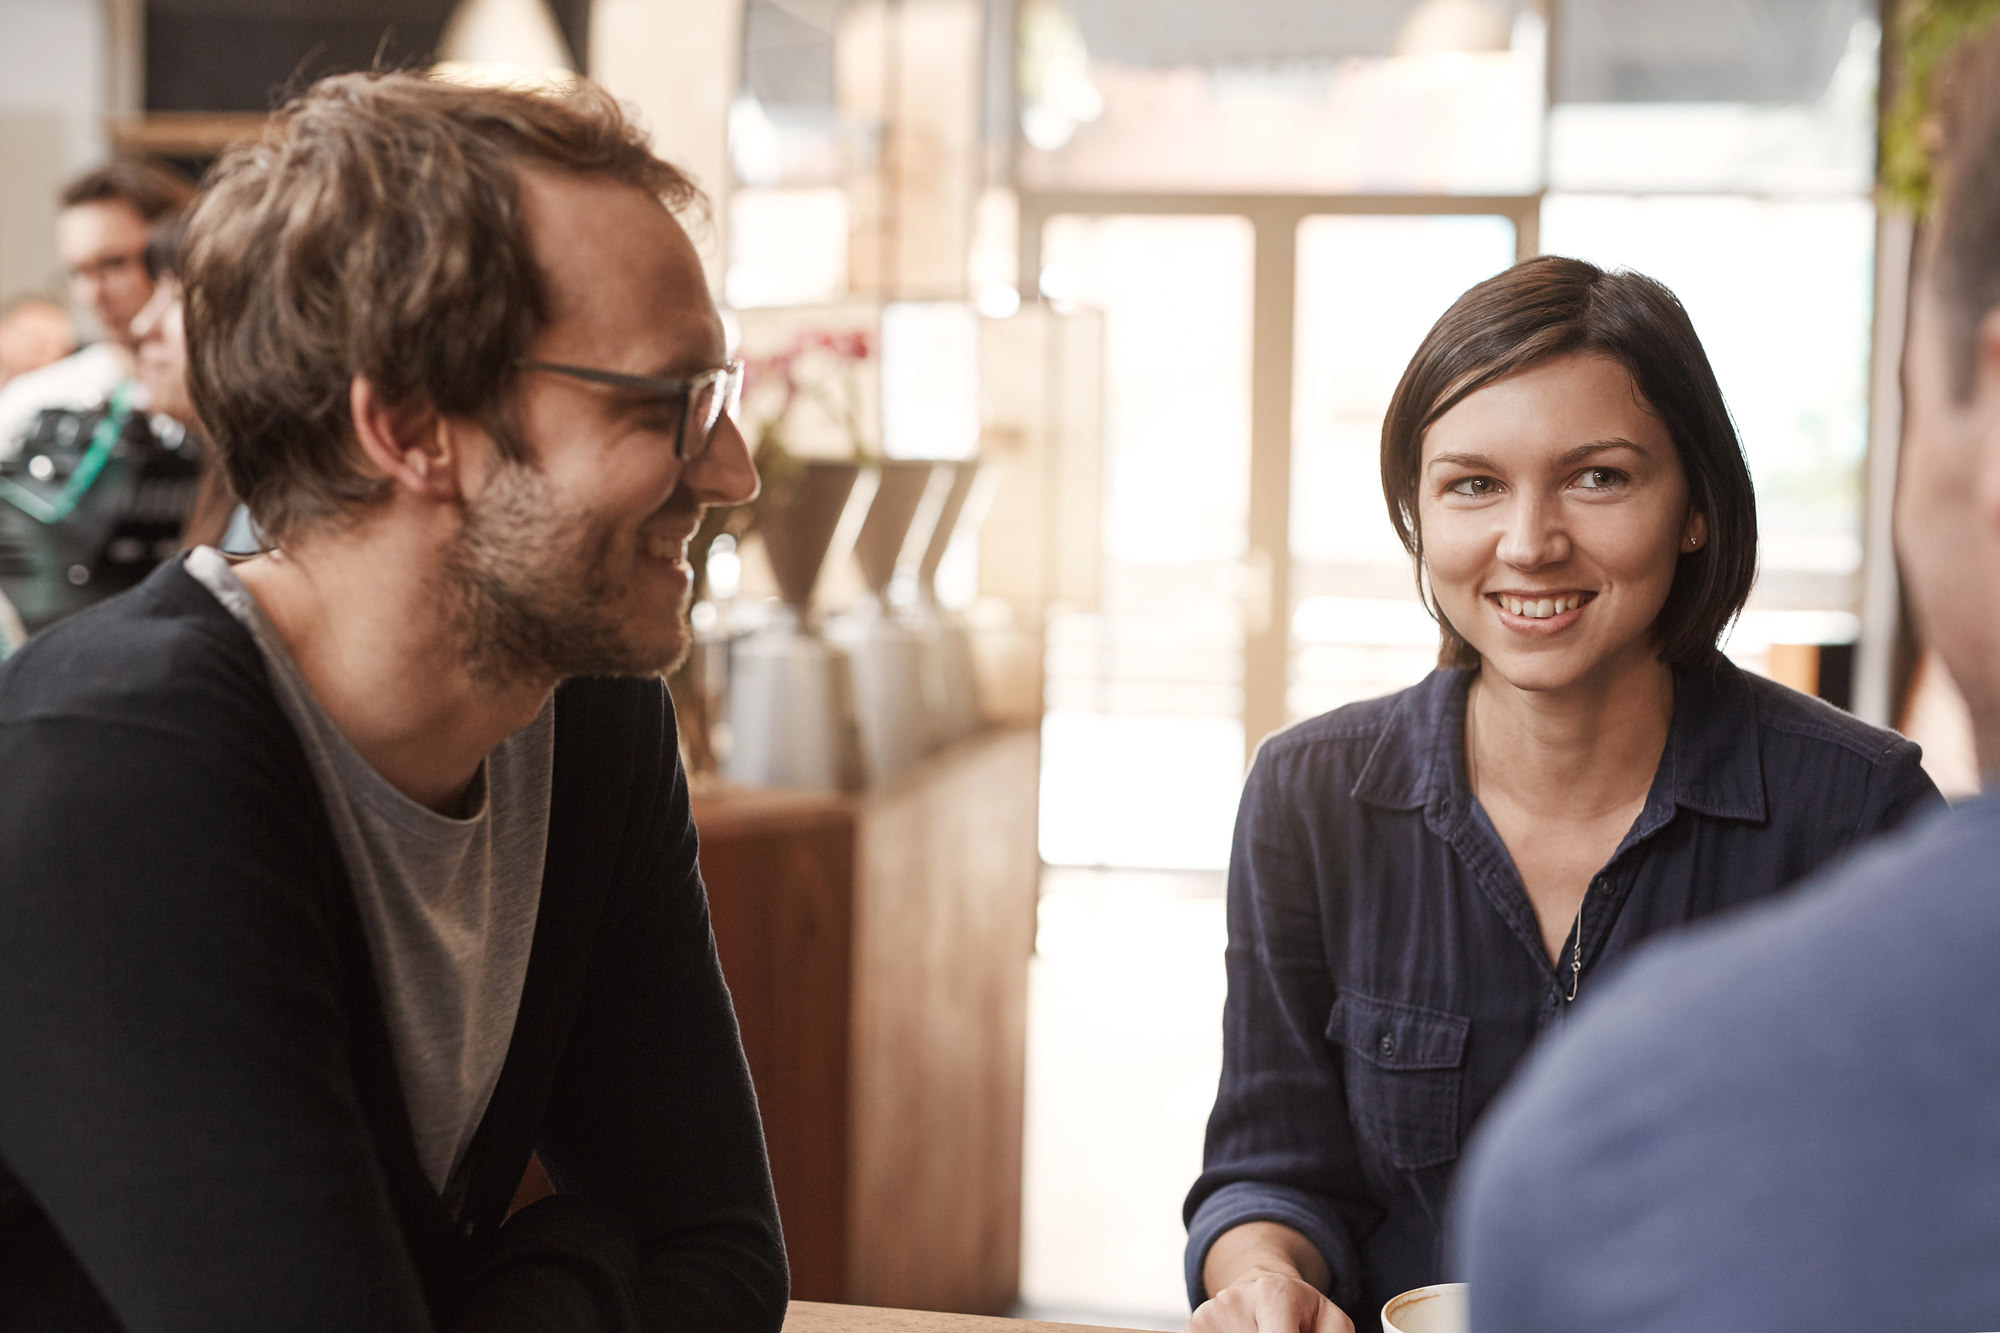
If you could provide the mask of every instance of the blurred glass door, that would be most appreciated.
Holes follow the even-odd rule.
[[[1415,682],[1434,662],[1436,638],[1382,504],[1376,459],[1381,419],[1406,362],[1434,321],[1463,290],[1514,262],[1533,199],[1496,200],[1493,214],[1466,200],[1421,201],[1438,213],[1329,213],[1324,199],[1236,199],[1240,214],[1181,213],[1165,200],[1156,214],[1053,213],[1041,223],[1035,269],[1045,299],[1105,312],[1106,471],[1102,598],[1093,609],[1058,609],[1050,620],[1041,849],[1050,864],[1212,870],[1224,867],[1246,752],[1270,728]]]
[[[1396,537],[1383,499],[1379,468],[1380,431],[1389,401],[1407,363],[1437,318],[1468,288],[1514,263],[1519,242],[1515,223],[1505,216],[1318,216],[1303,218],[1297,229],[1289,543],[1292,564],[1285,716],[1291,722],[1414,684],[1435,664],[1438,631],[1417,597],[1411,562]]]
[[[1058,306],[1080,304],[1103,310],[1105,321],[1105,524],[1100,603],[1091,611],[1056,609],[1050,620],[1041,817],[1042,856],[1053,864],[1216,870],[1226,859],[1243,756],[1243,616],[1239,569],[1246,544],[1254,228],[1243,216],[1066,216],[1051,217],[1042,231],[1040,279],[1044,295]]]

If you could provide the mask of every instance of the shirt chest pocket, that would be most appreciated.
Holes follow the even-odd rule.
[[[1326,1037],[1344,1050],[1343,1066],[1349,1119],[1363,1142],[1399,1169],[1414,1170],[1450,1162],[1458,1155],[1462,1070],[1469,1019],[1461,1016],[1349,992],[1343,993],[1331,1011]]]

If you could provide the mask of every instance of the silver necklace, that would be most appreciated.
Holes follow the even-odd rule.
[[[1465,751],[1468,782],[1475,800],[1479,799],[1477,771],[1477,741],[1472,719],[1473,703],[1477,683],[1476,679],[1468,688],[1465,713],[1466,741]],[[1572,981],[1564,1003],[1574,1003],[1580,987],[1581,953],[1581,927],[1584,908],[1588,903],[1588,885],[1584,897],[1580,902],[1573,926],[1570,969]]]

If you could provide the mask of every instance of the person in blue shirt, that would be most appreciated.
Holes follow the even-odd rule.
[[[2000,806],[1991,794],[1913,827],[1775,904],[1647,951],[1526,1069],[1471,1153],[1463,1183],[1461,1247],[1475,1333],[1780,1333],[1966,1333],[2000,1325]],[[1990,27],[1943,79],[1941,204],[1928,223],[1903,371],[1908,401],[1896,519],[1901,566],[1919,623],[1968,699],[1983,771],[2000,769],[2000,365],[2000,27]]]
[[[1715,647],[1755,578],[1756,520],[1751,478],[1716,381],[1685,311],[1660,283],[1569,259],[1540,257],[1472,288],[1438,321],[1405,372],[1384,423],[1381,472],[1391,520],[1415,560],[1443,636],[1439,668],[1416,687],[1302,723],[1262,745],[1242,797],[1230,866],[1225,1061],[1201,1174],[1187,1200],[1186,1273],[1195,1333],[1332,1333],[1373,1328],[1388,1297],[1447,1277],[1445,1220],[1460,1145],[1529,1049],[1606,970],[1650,935],[1774,893],[1938,799],[1911,743],[1732,665]]]

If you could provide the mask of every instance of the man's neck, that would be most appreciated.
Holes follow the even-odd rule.
[[[429,809],[454,814],[485,757],[506,737],[533,720],[553,690],[554,680],[518,681],[499,686],[476,679],[468,669],[453,606],[447,604],[436,543],[386,524],[322,534],[236,566],[236,572],[268,616],[320,705],[360,755],[395,788]]]

